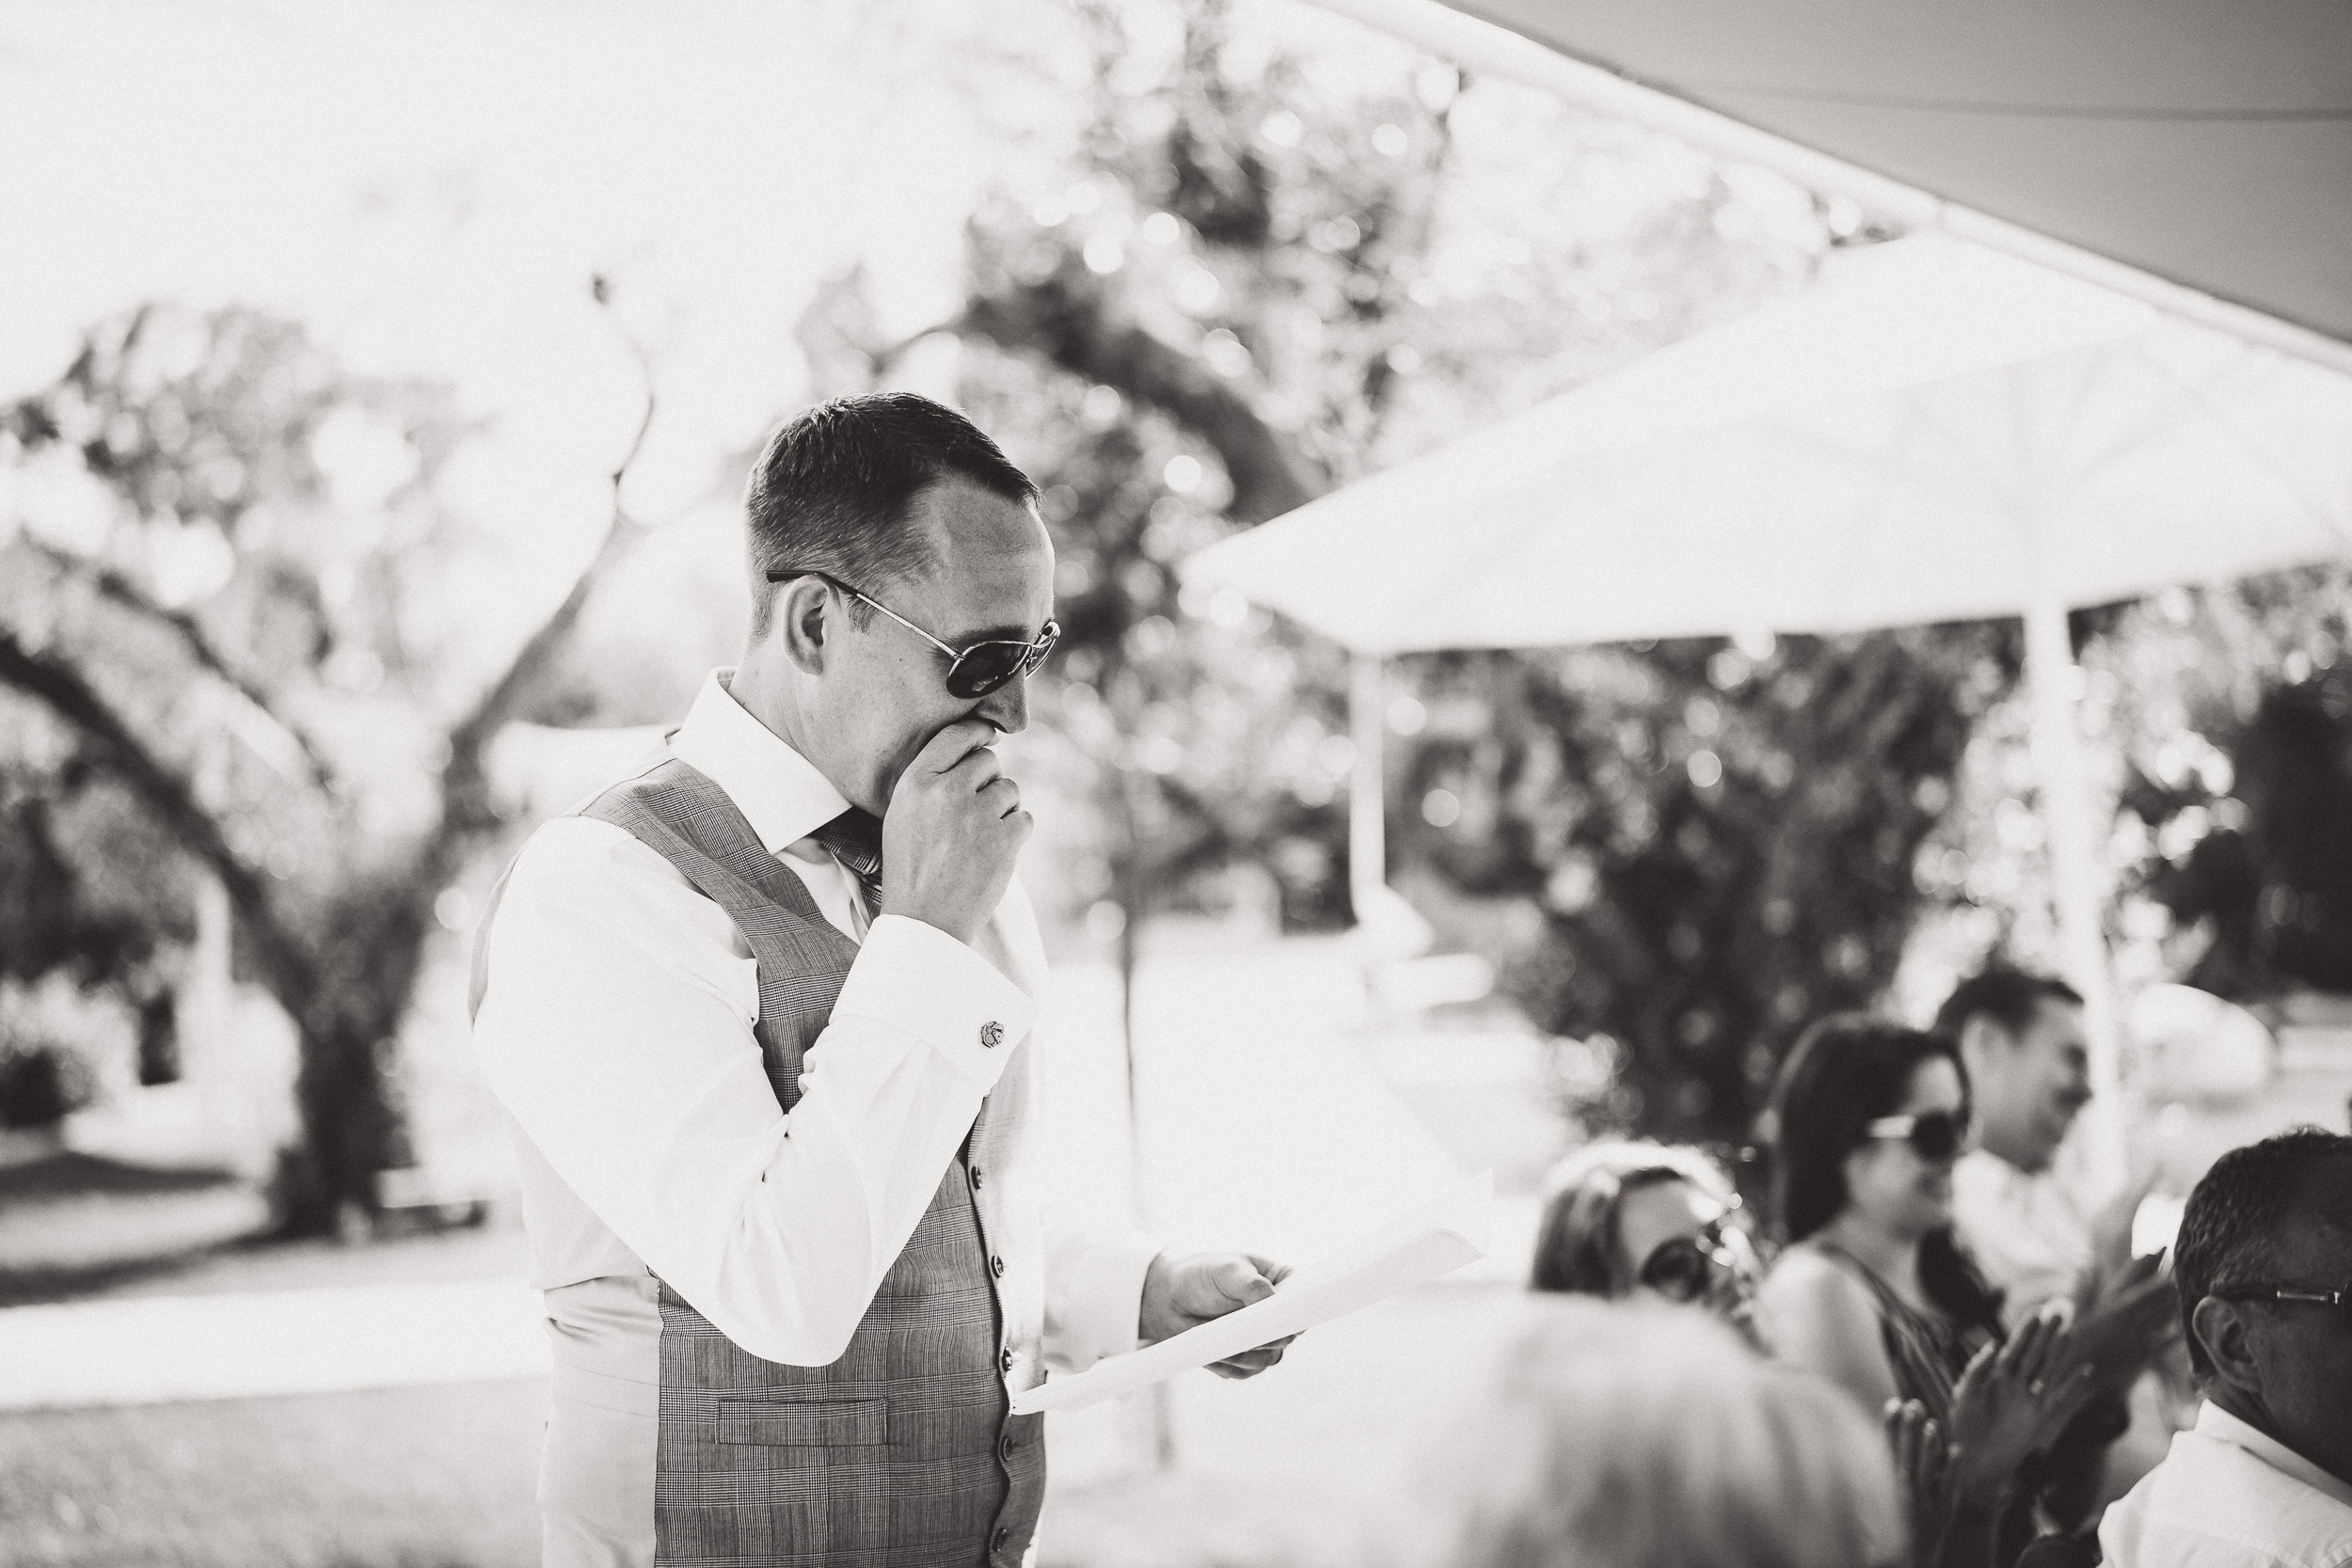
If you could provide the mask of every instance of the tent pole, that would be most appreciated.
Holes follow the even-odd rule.
[[[2061,960],[2066,977],[2084,997],[2092,1100],[2085,1111],[2083,1153],[2093,1183],[2109,1190],[2122,1185],[2127,1161],[2120,1089],[2120,1022],[2104,927],[2100,850],[2074,692],[2079,677],[2069,638],[2066,606],[2055,594],[2039,590],[2024,616],[2026,650],[2025,670],[2032,709],[2032,736],[2051,870]]]
[[[1383,738],[1386,720],[1386,668],[1382,656],[1359,652],[1351,657],[1349,709],[1353,754],[1349,796],[1348,883],[1355,922],[1360,927],[1377,914],[1386,893]]]

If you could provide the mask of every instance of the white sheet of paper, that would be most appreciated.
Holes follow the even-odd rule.
[[[1494,1180],[1489,1171],[1457,1184],[1431,1201],[1349,1242],[1284,1279],[1275,1295],[1137,1351],[1106,1358],[1081,1373],[1057,1376],[1012,1398],[1014,1415],[1078,1408],[1133,1392],[1173,1376],[1295,1334],[1451,1272],[1485,1256]]]

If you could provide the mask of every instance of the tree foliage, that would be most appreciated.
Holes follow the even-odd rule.
[[[1084,128],[1058,174],[1007,192],[973,223],[970,297],[953,323],[968,353],[965,399],[1045,484],[1072,651],[1040,709],[1099,769],[1110,883],[1181,898],[1190,874],[1245,860],[1273,871],[1293,925],[1345,915],[1343,789],[1350,762],[1339,651],[1238,605],[1179,593],[1172,567],[1192,549],[1731,312],[1798,276],[1840,224],[1795,195],[1401,50],[1343,78],[1264,40],[1241,8],[1197,2],[1155,54],[1132,9],[1074,8],[1089,64]],[[1940,810],[1974,710],[2006,679],[1999,638],[1964,631],[1786,643],[1753,657],[1719,644],[1406,661],[1394,751],[1390,830],[1401,878],[1448,933],[1507,958],[1509,983],[1543,1029],[1598,1041],[1612,1066],[1581,1114],[1676,1136],[1742,1137],[1760,1079],[1804,1020],[1883,990],[1921,898],[1911,859]]]
[[[2295,985],[2352,990],[2352,670],[2345,665],[2352,634],[2345,610],[2352,574],[2334,566],[2276,574],[2222,589],[2172,591],[2122,614],[2094,656],[2092,696],[2124,759],[2117,788],[2118,932],[2127,942],[2146,928],[2173,951],[2169,963],[2179,978],[2227,997],[2254,999]]]
[[[1487,906],[1486,937],[1510,958],[1508,983],[1542,1028],[1580,1042],[1567,1086],[1581,1119],[1682,1140],[1741,1142],[1782,1053],[1804,1025],[1828,1011],[1874,1005],[1894,974],[1924,894],[1913,872],[1916,852],[1946,809],[1975,712],[2008,679],[2003,638],[1984,628],[1941,628],[1844,638],[1671,642],[1649,648],[1437,660],[1415,705],[1424,727],[1404,779],[1405,854]]]
[[[305,1140],[288,1167],[289,1225],[318,1229],[347,1205],[373,1206],[373,1175],[409,1158],[392,1074],[394,1043],[441,894],[503,819],[485,774],[487,743],[542,684],[594,585],[639,531],[616,505],[603,545],[560,605],[486,682],[469,677],[433,597],[467,527],[438,498],[438,476],[468,433],[443,388],[353,376],[296,324],[244,309],[200,314],[159,305],[99,324],[64,376],[7,410],[0,449],[22,521],[0,575],[0,685],[12,689],[13,775],[40,781],[9,800],[8,853],[26,869],[9,930],[48,932],[48,949],[10,942],[10,964],[26,971],[75,963],[93,974],[143,960],[185,933],[188,871],[217,878],[235,913],[238,961],[286,1008],[303,1045],[297,1097]],[[98,788],[129,832],[85,837],[58,831],[63,808]],[[129,910],[87,895],[102,877],[139,881],[147,896]]]

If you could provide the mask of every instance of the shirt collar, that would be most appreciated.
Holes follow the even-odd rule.
[[[849,809],[849,803],[815,766],[744,708],[726,689],[735,670],[727,668],[709,673],[680,727],[668,737],[672,752],[716,783],[739,811],[771,854],[780,852]]]
[[[2208,1400],[2201,1407],[2194,1430],[2201,1435],[2239,1448],[2268,1465],[2352,1508],[2352,1484],[2332,1475],[2270,1435]]]

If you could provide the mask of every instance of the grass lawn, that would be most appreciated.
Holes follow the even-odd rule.
[[[272,1399],[209,1402],[0,1416],[0,1563],[26,1567],[169,1564],[199,1568],[526,1568],[538,1559],[533,1485],[547,1396],[535,1379]],[[1274,1374],[1242,1385],[1192,1374],[1171,1386],[1176,1466],[1152,1469],[1143,1410],[1133,1405],[1053,1418],[1054,1477],[1041,1536],[1042,1568],[1339,1568],[1360,1560],[1349,1544],[1412,1432],[1418,1405],[1442,1390],[1454,1345],[1471,1338],[1506,1291],[1438,1286],[1370,1308],[1304,1338]]]
[[[151,1170],[67,1152],[0,1171],[0,1307],[116,1295],[194,1294],[376,1283],[409,1283],[524,1277],[528,1258],[518,1218],[511,1209],[496,1211],[484,1227],[392,1235],[355,1247],[326,1238],[284,1243],[264,1234],[271,1216],[263,1195],[252,1184],[215,1175]]]
[[[250,1185],[210,1174],[155,1171],[75,1153],[62,1153],[0,1170],[0,1306],[62,1299],[128,1287],[152,1276],[173,1275],[194,1259],[266,1226],[269,1209],[262,1194]]]
[[[220,1565],[226,1568],[527,1568],[539,1559],[532,1493],[547,1393],[536,1380],[275,1398],[0,1415],[0,1565]],[[268,1206],[253,1186],[215,1176],[153,1171],[69,1152],[0,1171],[0,1307],[125,1295],[205,1294],[375,1283],[521,1277],[523,1237],[511,1215],[486,1228],[402,1236],[363,1245],[265,1240]]]
[[[530,1568],[538,1561],[538,1527],[531,1500],[547,1395],[532,1380],[303,1397],[0,1416],[0,1560],[17,1568]]]
[[[533,1486],[545,1405],[543,1385],[518,1381],[0,1416],[0,1565],[230,1565],[245,1568],[518,1568],[538,1560]],[[1041,1568],[1353,1568],[1348,1544],[1399,1443],[1417,1432],[1413,1404],[1441,1385],[1447,1352],[1503,1293],[1492,1288],[1437,1287],[1369,1309],[1307,1336],[1274,1374],[1242,1385],[1190,1374],[1170,1389],[1175,1465],[1155,1469],[1147,1415],[1134,1407],[1052,1418],[1053,1478],[1041,1537]],[[522,1277],[523,1238],[510,1210],[485,1228],[357,1245],[259,1241],[267,1209],[253,1188],[230,1181],[158,1175],[68,1156],[0,1174],[0,1306],[110,1296],[258,1291],[326,1285]],[[1224,1031],[1197,1018],[1202,988],[1188,987],[1155,1085],[1167,1147],[1195,1151],[1210,1131],[1248,1154],[1215,1182],[1186,1164],[1183,1221],[1209,1237],[1283,1252],[1403,1201],[1435,1160],[1425,1135],[1398,1156],[1406,1114],[1348,1077],[1347,1117],[1326,1117],[1301,1132],[1285,1104],[1329,1076],[1284,1036],[1290,1075],[1261,1094],[1261,1120],[1235,1130],[1231,1084],[1263,1078],[1265,1028]],[[1060,1075],[1059,1126],[1084,1129],[1119,1115],[1124,1081],[1108,1073],[1092,1100],[1076,1072]],[[1245,1020],[1281,977],[1270,969],[1222,1005]],[[1279,1018],[1312,1012],[1311,994]]]

